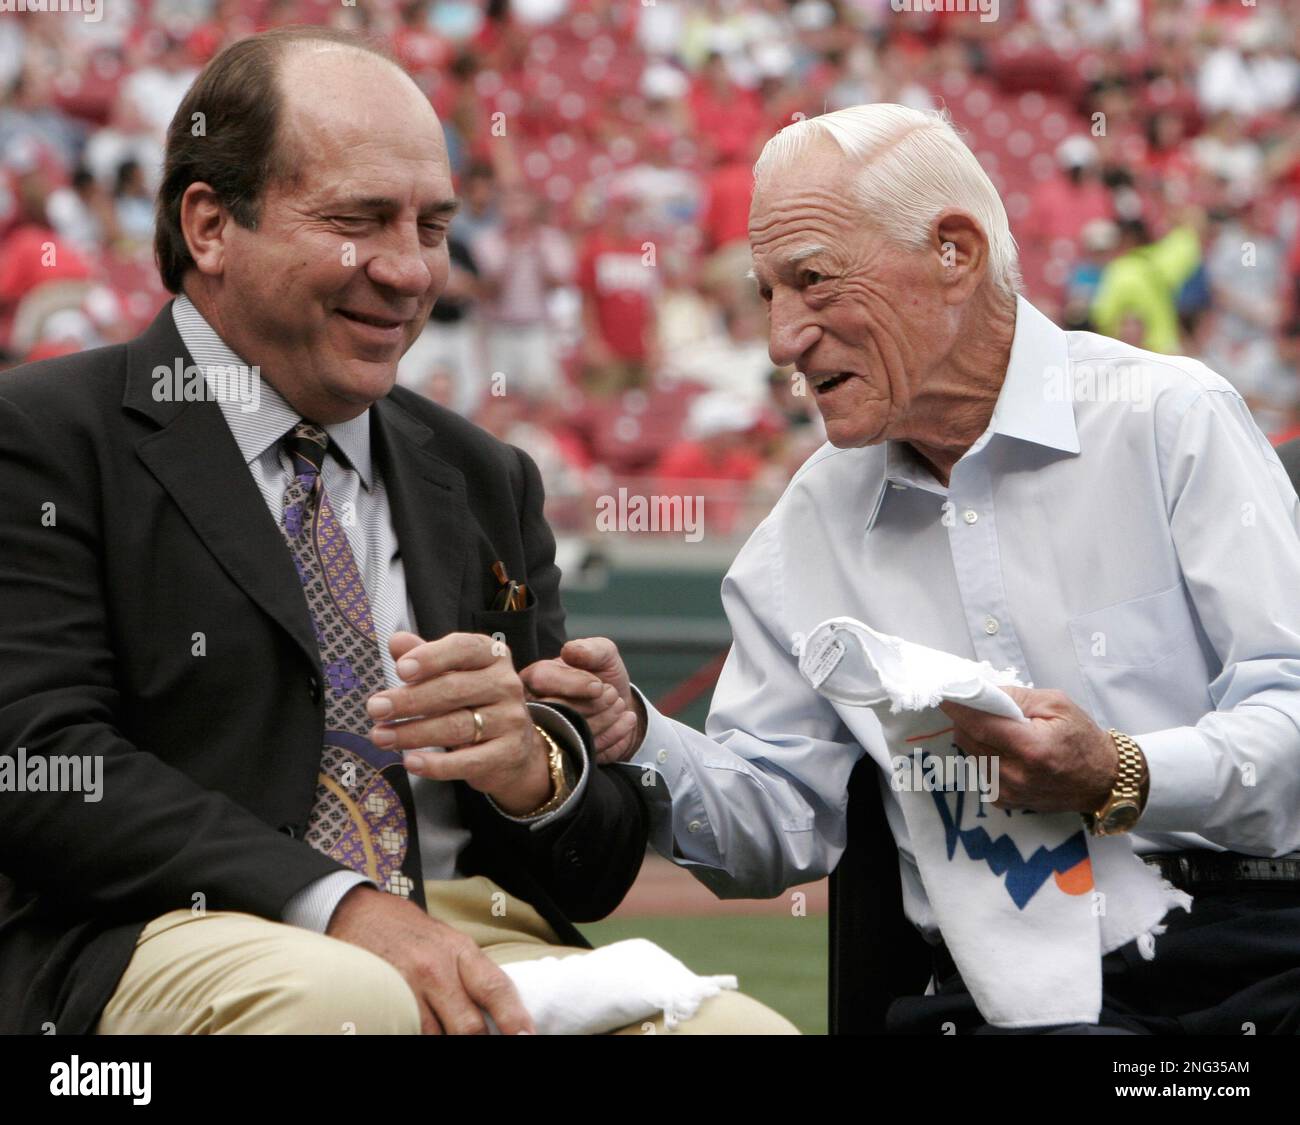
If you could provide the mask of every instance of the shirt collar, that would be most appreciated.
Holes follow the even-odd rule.
[[[245,404],[228,397],[214,396],[246,463],[250,465],[281,439],[300,419],[300,415],[258,371],[252,371],[256,409],[245,409]],[[184,344],[197,365],[205,370],[214,366],[247,366],[211,326],[188,297],[182,294],[173,302],[173,319]],[[354,419],[323,427],[338,451],[359,475],[367,492],[372,486],[372,465],[370,431],[370,413],[368,409]]]
[[[1025,299],[1017,295],[1016,324],[1007,372],[990,424],[991,432],[1073,454],[1080,452],[1072,395],[1063,391],[1067,384],[1070,362],[1067,334]]]
[[[977,454],[995,434],[1074,454],[1080,451],[1072,397],[1061,389],[1068,386],[1069,362],[1067,334],[1025,299],[1018,294],[1015,326],[1008,366],[989,425],[964,456]],[[946,496],[945,490],[906,443],[886,441],[884,458],[876,463],[882,467],[880,484],[867,526],[868,531],[875,523],[887,485],[918,487]]]

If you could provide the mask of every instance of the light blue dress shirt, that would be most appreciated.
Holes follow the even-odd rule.
[[[878,630],[999,667],[1014,666],[1037,687],[1061,689],[1098,723],[1134,735],[1150,763],[1150,797],[1134,840],[1138,852],[1204,847],[1270,856],[1300,849],[1300,502],[1272,449],[1231,385],[1197,361],[1145,352],[1096,334],[1063,331],[1020,298],[1007,374],[988,429],[954,466],[946,489],[903,443],[842,450],[826,445],[810,458],[737,557],[722,585],[733,641],[703,734],[649,709],[646,740],[624,769],[638,770],[653,807],[651,842],[722,897],[769,896],[833,870],[845,846],[846,787],[852,768],[865,753],[877,762],[889,822],[899,849],[906,913],[923,931],[935,928],[888,772],[884,742],[861,746],[797,671],[797,643],[827,617],[851,615]]]
[[[405,575],[383,480],[371,456],[370,414],[368,410],[347,422],[324,426],[341,457],[327,457],[322,468],[323,481],[364,579],[381,650],[385,681],[388,688],[402,686],[385,640],[396,631],[413,631],[415,616],[407,596]],[[273,519],[280,522],[284,492],[292,476],[290,460],[278,442],[301,417],[259,373],[247,386],[255,386],[242,403],[214,374],[214,368],[244,367],[243,361],[231,350],[186,296],[180,295],[173,304],[173,320],[190,355],[202,371]],[[412,796],[416,809],[422,874],[425,881],[459,878],[458,858],[471,836],[462,823],[453,785],[411,775]],[[290,899],[282,920],[323,933],[339,900],[356,884],[372,882],[359,872],[341,871],[319,878]],[[587,782],[586,756],[576,730],[555,709],[529,703],[532,719],[569,751],[582,772],[567,802],[542,818],[507,818],[539,827],[572,812]]]

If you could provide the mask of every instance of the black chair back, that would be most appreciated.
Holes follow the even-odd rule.
[[[865,756],[853,770],[849,784],[847,847],[829,882],[829,1032],[834,1035],[883,1034],[888,1006],[899,996],[922,994],[932,969],[929,947],[903,913],[898,854],[885,816],[876,763]]]

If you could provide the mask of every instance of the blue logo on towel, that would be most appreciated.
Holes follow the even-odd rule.
[[[953,859],[959,842],[971,860],[986,862],[995,876],[1006,875],[1006,889],[1018,909],[1022,910],[1052,875],[1065,873],[1089,858],[1085,834],[1082,829],[1055,848],[1038,847],[1028,859],[1022,856],[1014,840],[1006,834],[994,838],[982,827],[960,828],[964,806],[965,793],[959,790],[955,794],[955,812],[949,808],[945,793],[938,791],[932,793],[945,833],[948,860]]]

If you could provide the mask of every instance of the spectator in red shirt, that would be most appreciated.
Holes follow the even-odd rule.
[[[51,283],[86,282],[91,273],[86,262],[70,243],[52,229],[46,215],[45,202],[52,189],[44,172],[37,169],[22,175],[17,184],[18,220],[0,243],[0,348],[8,351],[15,313],[24,299],[40,288]]]
[[[1049,244],[1059,238],[1077,244],[1085,226],[1095,219],[1114,219],[1113,203],[1109,192],[1098,175],[1096,147],[1086,136],[1076,136],[1065,139],[1057,149],[1058,173],[1038,186],[1033,193],[1030,210],[1024,225],[1025,237]]]
[[[586,239],[579,256],[578,283],[582,294],[585,356],[592,389],[623,389],[644,384],[657,365],[655,302],[660,286],[657,265],[657,248],[654,241],[637,234],[636,202],[626,193],[613,193],[609,199],[602,225]]]
[[[1167,109],[1155,112],[1147,121],[1147,145],[1144,162],[1150,188],[1168,191],[1170,185],[1177,182],[1189,186],[1196,177],[1197,168],[1186,143],[1186,122],[1183,114],[1177,110]]]
[[[714,52],[709,55],[700,74],[694,78],[687,99],[696,135],[710,144],[719,158],[734,158],[749,151],[755,137],[762,132],[764,125],[763,107],[756,92],[739,86],[731,80],[724,57],[720,53]]]
[[[674,488],[672,482],[706,482],[704,508],[704,527],[725,535],[735,529],[750,484],[764,465],[749,438],[761,420],[759,408],[754,404],[741,402],[726,392],[713,392],[698,397],[692,403],[684,430],[684,439],[665,452],[655,470],[666,494],[675,494],[681,488]]]
[[[561,378],[556,345],[549,324],[548,299],[551,292],[571,281],[572,256],[567,237],[556,228],[541,223],[538,200],[525,188],[517,185],[507,190],[502,201],[502,226],[481,232],[470,248],[480,272],[481,306],[488,364],[494,378],[499,371],[506,380],[505,386],[536,398],[550,397],[557,389]]]
[[[753,187],[752,161],[732,159],[718,165],[708,174],[705,185],[706,201],[701,222],[705,251],[712,252],[735,242],[748,242],[748,215]]]
[[[430,21],[431,0],[413,0],[403,9],[401,17],[402,23],[393,36],[394,51],[405,69],[415,74],[438,71],[448,63],[452,50],[445,39],[433,30]]]

